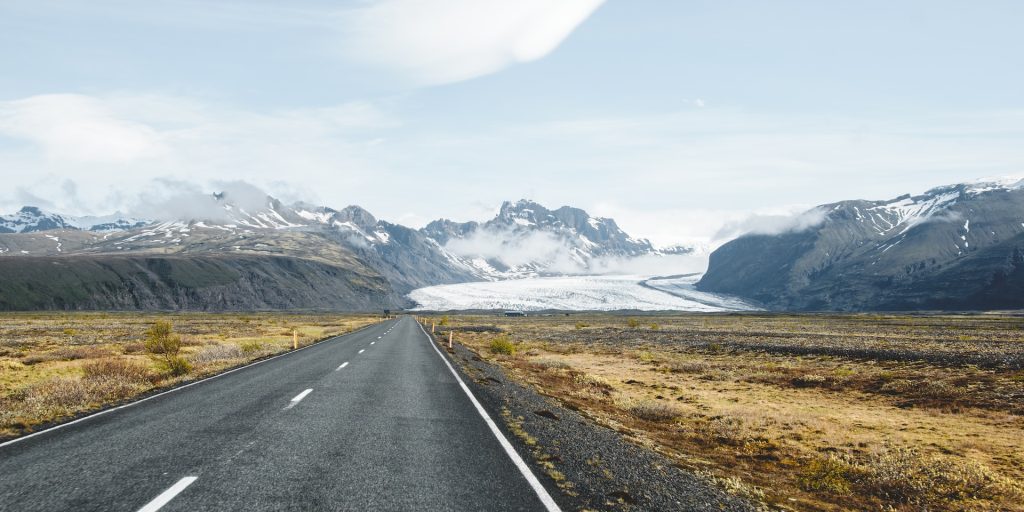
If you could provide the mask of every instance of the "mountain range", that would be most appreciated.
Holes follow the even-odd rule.
[[[895,310],[979,310],[1024,308],[1024,179],[1007,178],[938,187],[919,195],[904,195],[888,201],[854,200],[822,205],[803,215],[818,220],[806,228],[771,234],[746,234],[723,245],[710,255],[708,270],[696,286],[699,290],[739,296],[776,310],[825,310],[836,311]]]
[[[655,248],[649,241],[628,236],[612,219],[594,217],[573,206],[550,209],[529,200],[504,203],[494,217],[484,222],[433,221],[420,230],[380,220],[358,205],[337,210],[300,202],[287,205],[269,196],[259,205],[244,207],[223,194],[212,194],[197,217],[156,221],[121,215],[76,218],[28,206],[11,215],[0,216],[0,309],[166,309],[221,310],[299,309],[362,310],[411,307],[410,292],[426,287],[472,282],[603,273],[613,261],[649,258],[659,267],[662,258],[700,253],[696,247]],[[708,269],[689,293],[712,293],[768,310],[831,311],[1024,309],[1024,181],[1017,178],[950,185],[885,201],[852,200],[822,205],[801,214],[790,229],[748,233],[725,243],[710,254]]]
[[[433,285],[567,273],[586,273],[590,264],[599,258],[684,253],[685,247],[661,252],[645,240],[631,238],[610,219],[595,218],[578,209],[566,207],[551,211],[532,201],[506,202],[495,218],[485,223],[438,221],[418,230],[380,220],[364,209],[353,205],[340,210],[303,203],[286,205],[269,196],[263,206],[246,210],[221,193],[208,198],[216,207],[202,219],[151,221],[123,216],[76,218],[28,206],[0,221],[0,309],[365,309],[410,307],[406,294],[414,289]]]

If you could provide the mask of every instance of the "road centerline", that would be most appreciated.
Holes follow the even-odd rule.
[[[308,395],[312,392],[312,389],[306,389],[293,398],[291,400],[288,405],[284,408],[285,410],[289,409],[293,407],[301,401]]]
[[[175,497],[199,478],[191,475],[183,478],[138,510],[138,512],[155,512],[171,501]]]
[[[337,367],[335,371],[338,371],[346,367],[346,366],[350,363],[346,361]]]

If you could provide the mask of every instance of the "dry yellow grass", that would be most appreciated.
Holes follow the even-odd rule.
[[[293,330],[297,332],[300,346],[357,329],[379,319],[368,315],[290,314],[215,314],[193,313],[171,314],[107,313],[13,313],[0,315],[0,438],[26,433],[39,425],[65,419],[160,388],[211,375],[232,367],[291,349]],[[169,320],[181,340],[180,361],[171,361],[176,367],[168,368],[168,360],[146,350],[146,331],[158,320]]]
[[[609,315],[577,317],[451,317],[457,340],[485,359],[503,366],[510,376],[564,402],[637,442],[674,457],[682,464],[782,508],[801,510],[861,510],[891,507],[897,510],[1024,510],[1024,376],[1019,367],[1024,346],[1024,322],[1018,317],[783,316],[682,315],[646,318],[641,322]],[[489,350],[497,334],[460,327],[495,325],[512,344],[512,355]]]

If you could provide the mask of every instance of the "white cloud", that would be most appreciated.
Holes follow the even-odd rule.
[[[19,190],[15,197],[8,196],[4,202],[11,209],[29,194],[50,199],[52,206],[70,214],[104,214],[114,210],[134,208],[135,197],[153,193],[154,179],[166,177],[199,185],[206,192],[217,189],[217,183],[244,179],[294,199],[297,187],[335,197],[357,185],[387,176],[367,155],[381,132],[398,126],[398,121],[368,102],[356,102],[317,108],[247,111],[220,106],[190,98],[161,95],[122,95],[94,96],[63,94],[36,96],[0,103],[0,165],[9,190]],[[71,191],[61,185],[68,180],[75,184]],[[355,193],[347,193],[353,203],[359,199]]]
[[[708,254],[696,254],[692,255],[647,255],[629,258],[600,258],[592,261],[588,273],[608,275],[675,275],[706,272],[708,263]]]
[[[536,261],[543,262],[554,268],[578,270],[579,266],[570,257],[570,249],[564,241],[550,233],[539,231],[533,231],[525,233],[517,233],[511,230],[485,229],[478,229],[467,238],[453,239],[446,244],[446,248],[455,254],[465,257],[478,257],[497,260],[510,267],[515,267]]]
[[[198,184],[204,194],[217,189],[215,181],[246,180],[285,200],[305,200],[339,208],[352,203],[364,204],[378,217],[418,226],[439,217],[469,220],[491,217],[491,208],[505,200],[530,197],[547,204],[569,204],[615,220],[632,236],[648,238],[660,246],[681,243],[713,243],[761,223],[768,230],[774,221],[748,215],[791,215],[794,209],[846,199],[885,199],[983,175],[1017,173],[1024,167],[1024,112],[965,112],[891,122],[820,117],[777,117],[728,108],[712,107],[648,116],[590,118],[446,131],[432,124],[405,123],[396,114],[402,103],[353,102],[316,108],[243,110],[192,97],[124,93],[104,96],[44,95],[0,103],[0,169],[6,188],[0,191],[0,211],[10,211],[31,202],[73,215],[102,214],[132,208],[139,196],[152,192],[154,178],[169,177]],[[429,187],[442,187],[446,200],[438,202]]]
[[[769,215],[789,215],[787,205],[799,205],[803,211],[814,205],[849,199],[887,199],[989,174],[1011,174],[1024,168],[1024,146],[1017,143],[1024,134],[1024,111],[934,113],[895,121],[873,118],[844,118],[825,115],[779,115],[720,106],[651,115],[582,118],[500,127],[468,133],[424,133],[416,145],[416,162],[403,162],[403,153],[396,154],[396,168],[426,162],[441,173],[435,179],[455,184],[463,172],[462,194],[497,204],[503,199],[530,196],[542,203],[576,205],[598,215],[615,218],[630,235],[649,238],[658,245],[711,240],[725,223],[741,221],[753,212]],[[463,179],[484,172],[491,179]],[[448,171],[450,162],[457,162],[459,170]]]
[[[142,192],[136,202],[127,208],[128,215],[140,218],[165,221],[170,220],[197,220],[217,222],[227,220],[229,216],[222,205],[217,202],[212,192],[195,183],[169,179],[154,180],[153,185],[149,190]]]
[[[753,214],[741,220],[728,222],[723,225],[714,236],[715,240],[724,242],[746,234],[775,235],[785,233],[798,233],[820,225],[824,222],[828,212],[820,208],[813,208],[806,211],[789,215],[775,215]]]
[[[160,156],[166,151],[157,132],[147,125],[120,118],[102,101],[89,96],[73,94],[53,94],[35,96],[15,101],[0,102],[0,135],[28,141],[41,147],[50,159],[98,162],[124,162]]]
[[[217,222],[229,220],[230,216],[224,205],[229,204],[233,207],[248,212],[257,212],[267,207],[269,193],[257,186],[243,180],[214,181],[205,186],[197,183],[165,178],[152,180],[151,186],[140,194],[126,209],[126,213],[133,217],[159,221],[195,220]]]
[[[339,14],[344,52],[349,58],[398,72],[421,84],[439,84],[456,82],[496,72],[512,64],[533,61],[546,56],[561,44],[571,32],[602,4],[604,0],[377,0],[357,9],[343,12]]]
[[[351,2],[268,2],[233,0],[169,0],[138,5],[120,0],[98,0],[86,3],[54,0],[35,0],[10,6],[14,13],[86,24],[100,19],[104,25],[114,23],[152,27],[156,30],[181,27],[208,32],[271,33],[285,42],[296,34],[310,40],[310,45],[348,61],[387,70],[406,78],[414,85],[433,85],[457,82],[493,73],[512,65],[541,59],[553,51],[606,0],[362,0]]]

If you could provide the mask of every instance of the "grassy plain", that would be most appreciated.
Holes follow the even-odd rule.
[[[217,314],[195,313],[170,314],[114,313],[5,313],[0,316],[0,439],[22,434],[49,423],[63,420],[147,393],[153,390],[208,376],[254,360],[290,350],[293,343],[293,331],[297,333],[299,347],[322,339],[354,330],[379,320],[368,315],[294,314],[263,313],[255,314]],[[169,368],[165,354],[153,353],[146,345],[147,331],[159,320],[170,321],[181,342],[179,364]]]
[[[439,331],[455,330],[455,339],[487,361],[503,366],[507,374],[635,441],[674,458],[680,465],[709,476],[731,491],[756,499],[775,509],[794,510],[1024,510],[1024,317],[1004,316],[744,315],[647,316],[585,315],[512,318],[485,316],[448,316]],[[441,323],[441,316],[426,320]]]

